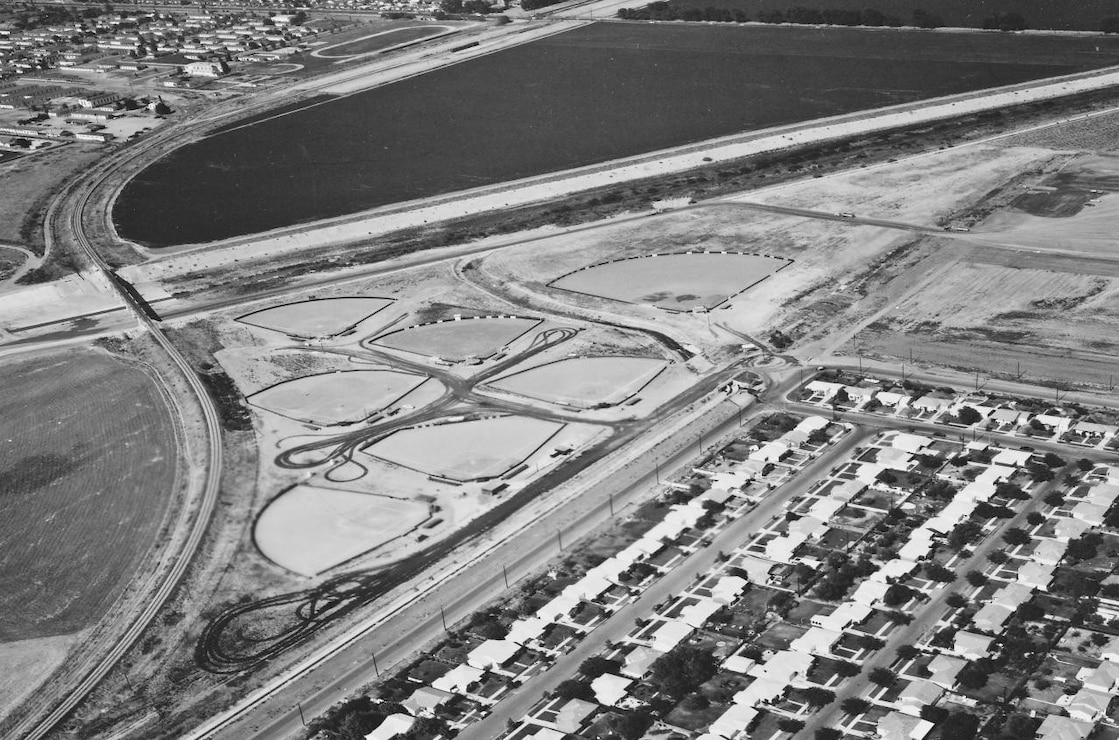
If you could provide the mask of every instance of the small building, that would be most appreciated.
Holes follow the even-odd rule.
[[[901,692],[896,701],[899,711],[919,718],[922,710],[925,706],[934,706],[944,693],[944,689],[931,681],[918,679],[910,682]]]
[[[1070,717],[1076,720],[1093,723],[1097,722],[1107,716],[1111,701],[1114,696],[1093,690],[1085,687],[1075,694],[1067,707]]]
[[[927,736],[934,726],[932,722],[900,712],[893,711],[879,718],[877,725],[877,737],[881,740],[922,740]]]
[[[616,706],[626,697],[628,687],[633,683],[631,679],[609,673],[603,673],[592,681],[590,686],[597,702],[605,706]]]
[[[189,63],[183,66],[183,71],[187,76],[196,77],[217,78],[229,73],[229,66],[223,61],[199,61]]]
[[[1039,740],[1085,740],[1091,735],[1095,728],[1095,723],[1080,721],[1071,718],[1054,714],[1048,714],[1038,728],[1035,737]]]
[[[400,713],[388,715],[379,726],[371,732],[365,735],[365,740],[391,740],[406,734],[412,727],[415,722],[415,718],[411,715]]]
[[[954,635],[953,652],[957,655],[968,660],[977,660],[987,656],[990,651],[990,645],[995,641],[994,637],[983,635],[968,631],[962,630]]]

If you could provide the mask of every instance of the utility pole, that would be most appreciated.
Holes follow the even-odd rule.
[[[615,513],[614,509],[613,500],[613,496],[612,492],[608,494],[608,499],[610,515],[613,517]]]
[[[300,702],[297,702],[297,708],[300,716],[301,722],[306,727],[306,722],[301,706]]]
[[[375,653],[371,653],[372,660],[375,671],[375,675],[379,678],[379,670],[377,662]]]
[[[562,531],[557,528],[556,531],[557,538],[559,550],[563,552]]]
[[[510,583],[506,567],[503,563],[502,567],[502,571],[505,584],[507,590],[510,586]]]
[[[445,632],[449,633],[449,629],[447,625],[444,609],[441,605],[440,608],[440,614],[442,622]]]

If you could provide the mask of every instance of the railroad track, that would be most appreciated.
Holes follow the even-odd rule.
[[[147,628],[178,586],[206,532],[218,498],[222,468],[222,445],[220,421],[216,410],[206,390],[186,359],[170,342],[158,325],[112,277],[113,270],[94,249],[83,229],[83,215],[94,193],[115,171],[116,165],[108,165],[95,171],[95,175],[77,187],[84,189],[68,217],[69,226],[80,247],[89,259],[106,277],[141,324],[166,353],[182,374],[199,404],[204,418],[209,449],[209,463],[200,505],[184,542],[177,552],[169,554],[172,564],[148,601],[113,647],[87,672],[62,701],[44,716],[27,718],[14,728],[13,736],[33,740],[43,738],[75,708],[114,667]],[[49,234],[53,224],[49,219],[45,226]],[[53,212],[61,199],[51,206]]]

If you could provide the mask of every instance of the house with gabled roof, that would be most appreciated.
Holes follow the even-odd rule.
[[[1077,539],[1094,526],[1089,522],[1080,519],[1068,517],[1057,518],[1054,524],[1054,539],[1063,542],[1067,542],[1073,539]]]
[[[1105,660],[1097,668],[1085,668],[1077,676],[1083,683],[1083,687],[1112,695],[1119,690],[1119,664]]]
[[[1072,698],[1067,707],[1070,717],[1081,721],[1095,723],[1107,716],[1111,701],[1114,696],[1086,688],[1082,688]]]
[[[895,703],[899,711],[913,716],[920,717],[922,709],[926,706],[934,706],[943,694],[945,690],[940,686],[928,680],[917,679],[909,682],[899,695]]]
[[[1047,591],[1053,579],[1056,566],[1032,561],[1021,566],[1016,575],[1016,582],[1040,591]]]
[[[1039,740],[1086,740],[1096,727],[1094,723],[1081,721],[1059,715],[1051,714],[1046,716],[1044,720],[1037,730],[1035,736]]]
[[[749,727],[758,716],[760,712],[752,707],[742,704],[733,704],[709,726],[709,733],[720,738],[744,738]]]
[[[934,723],[900,712],[892,711],[878,719],[877,727],[877,737],[881,740],[923,740],[934,727]]]
[[[628,687],[633,683],[632,679],[609,673],[603,673],[591,681],[590,687],[598,703],[605,706],[617,706],[627,694]]]
[[[956,685],[959,672],[967,665],[967,660],[946,655],[937,655],[931,660],[926,668],[931,674],[928,680],[946,690],[953,690]]]
[[[1030,555],[1031,560],[1035,563],[1051,566],[1057,565],[1063,558],[1069,543],[1056,540],[1045,539],[1039,542]]]
[[[387,716],[376,729],[365,735],[365,740],[392,740],[406,734],[412,727],[415,722],[415,717],[408,714],[400,713],[396,713]]]
[[[991,645],[996,639],[993,637],[964,630],[960,630],[954,635],[952,652],[957,655],[968,660],[976,660],[985,657],[989,654]]]

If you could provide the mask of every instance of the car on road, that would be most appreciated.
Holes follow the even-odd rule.
[[[855,218],[855,214],[850,212],[839,212],[837,215],[842,218],[850,219]]]

